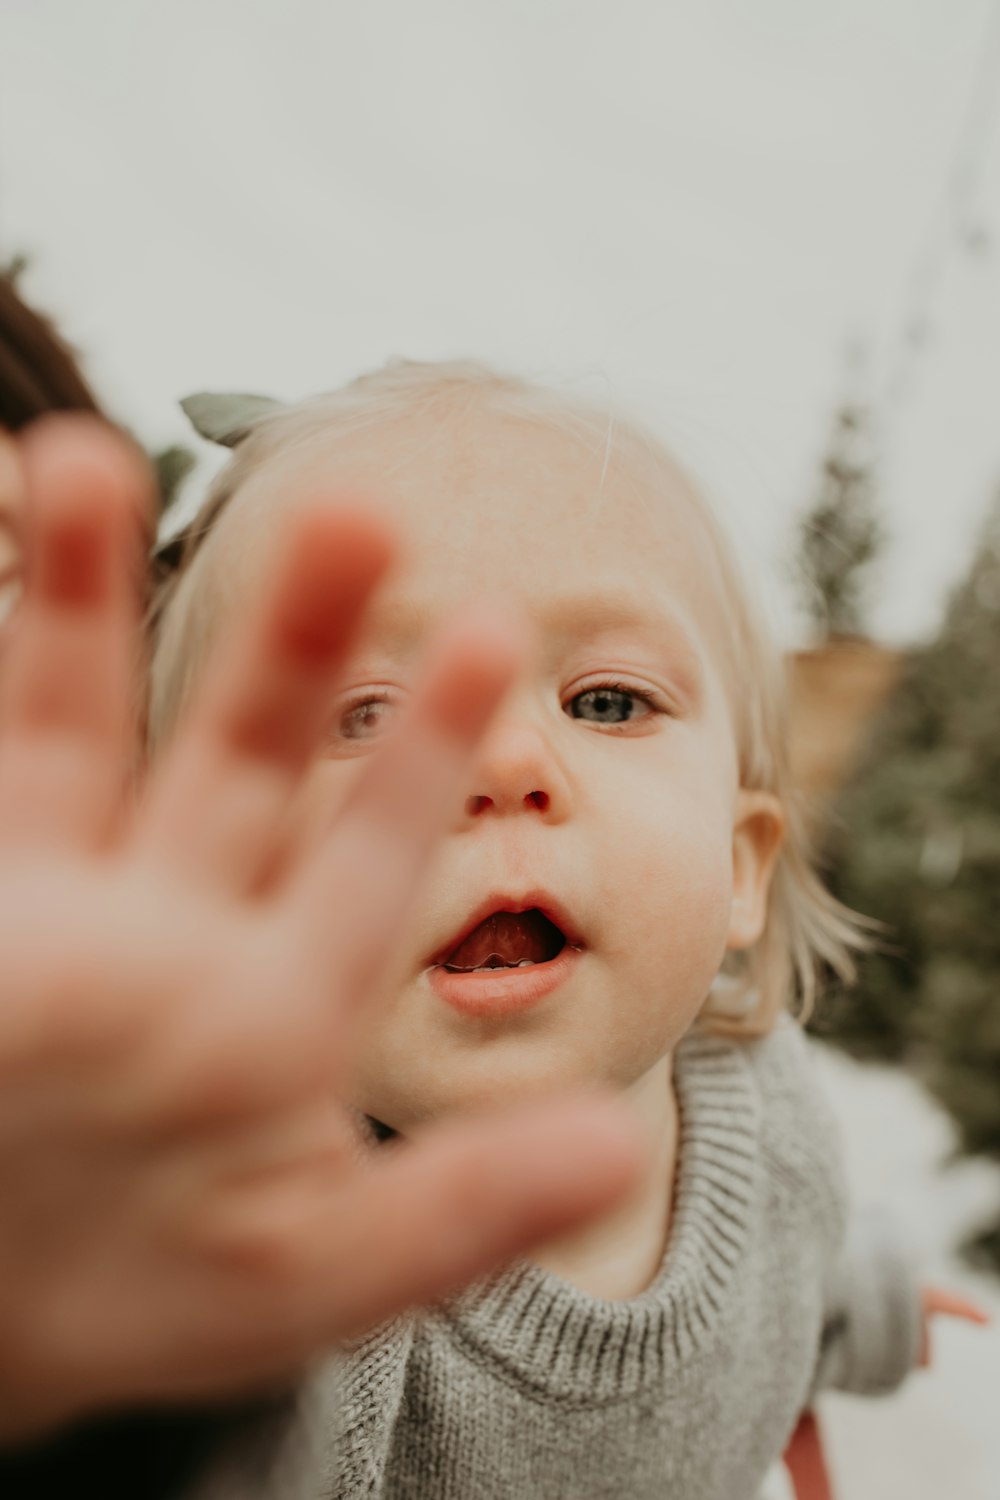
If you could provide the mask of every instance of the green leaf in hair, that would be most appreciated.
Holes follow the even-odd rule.
[[[197,433],[208,440],[229,448],[235,448],[261,419],[285,409],[286,404],[273,398],[250,394],[200,392],[185,398],[179,403]]]

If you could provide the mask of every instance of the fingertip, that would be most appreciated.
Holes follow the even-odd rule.
[[[444,731],[465,744],[476,741],[527,662],[531,637],[525,619],[512,608],[492,600],[471,606],[452,619],[443,629],[432,652],[425,697],[427,711]]]
[[[633,1112],[619,1098],[596,1091],[585,1091],[550,1100],[517,1105],[499,1115],[484,1114],[477,1127],[467,1126],[465,1145],[481,1142],[493,1163],[497,1182],[503,1181],[529,1217],[537,1214],[548,1235],[555,1226],[577,1222],[614,1205],[636,1186],[647,1160],[648,1145]]]
[[[278,627],[286,647],[301,659],[323,664],[333,652],[344,647],[345,632],[354,633],[370,594],[392,565],[397,550],[391,529],[378,517],[351,506],[334,509],[312,503],[300,506],[291,519],[287,561],[279,587],[283,596]]]
[[[623,1194],[639,1180],[648,1155],[648,1142],[634,1114],[620,1098],[597,1091],[567,1096],[544,1106],[549,1118],[540,1123],[539,1138],[553,1140],[558,1150],[571,1151],[574,1159],[586,1158],[591,1168],[591,1184],[596,1186],[599,1180],[603,1180],[610,1195]]]
[[[29,517],[40,512],[56,517],[67,513],[99,517],[125,512],[148,525],[152,514],[152,482],[149,467],[137,446],[106,420],[84,413],[57,412],[45,415],[32,423],[21,439],[22,460],[29,503]]]
[[[310,538],[315,546],[334,553],[345,548],[365,556],[370,555],[386,564],[393,558],[398,550],[398,539],[389,521],[361,498],[353,495],[332,501],[316,497],[300,501],[295,508],[293,524],[301,534]]]
[[[150,471],[138,449],[109,423],[97,417],[78,413],[52,413],[33,423],[20,443],[25,485],[25,567],[28,598],[70,608],[88,608],[126,592],[133,597],[140,586],[145,551],[151,536],[152,490]]]
[[[481,655],[488,654],[512,676],[524,666],[533,642],[533,633],[526,615],[511,603],[497,596],[491,596],[468,607],[456,621],[456,631],[467,648]]]

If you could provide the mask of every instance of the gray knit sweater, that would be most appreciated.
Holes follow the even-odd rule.
[[[524,1262],[421,1318],[397,1321],[306,1383],[292,1413],[224,1457],[197,1498],[299,1500],[616,1500],[752,1500],[811,1396],[824,1386],[875,1394],[893,1388],[916,1363],[921,1328],[917,1289],[904,1257],[876,1225],[858,1223],[847,1236],[845,1201],[834,1128],[819,1095],[806,1040],[790,1022],[759,1043],[733,1044],[691,1035],[677,1052],[676,1078],[681,1118],[681,1148],[672,1235],[661,1270],[648,1290],[629,1301],[603,1302]]]

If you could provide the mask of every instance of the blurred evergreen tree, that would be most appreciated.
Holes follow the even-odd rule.
[[[970,571],[952,596],[939,638],[910,655],[895,691],[873,728],[868,754],[840,798],[829,836],[830,881],[837,895],[849,905],[888,924],[886,949],[861,958],[858,988],[832,998],[815,1028],[858,1054],[907,1061],[957,1120],[964,1148],[1000,1158],[1000,494],[979,539]],[[985,1237],[1000,1265],[1000,1223]]]
[[[875,461],[872,425],[868,409],[859,402],[843,402],[835,414],[833,431],[821,465],[820,489],[812,507],[799,525],[795,572],[804,607],[821,640],[863,636],[867,574],[886,537],[875,508]]]

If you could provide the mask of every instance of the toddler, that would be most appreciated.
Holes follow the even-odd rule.
[[[473,751],[520,658],[511,626],[474,610],[450,625],[427,654],[407,725],[387,746],[318,848],[288,839],[287,810],[324,728],[339,664],[394,547],[383,529],[366,514],[298,503],[253,602],[224,641],[182,730],[141,788],[134,785],[134,688],[140,540],[149,480],[135,452],[101,420],[76,416],[46,418],[8,450],[24,505],[23,594],[0,637],[0,1493],[9,1498],[82,1490],[113,1497],[174,1495],[254,1397],[301,1369],[309,1357],[607,1209],[634,1180],[639,1154],[633,1128],[617,1100],[542,1101],[473,1127],[456,1120],[404,1152],[358,1153],[355,1119],[340,1104],[345,1079],[456,781],[466,779]],[[470,1218],[462,1188],[480,1178],[492,1186]]]
[[[534,655],[483,744],[401,947],[406,952],[356,1072],[354,1104],[376,1140],[416,1136],[430,1123],[576,1084],[608,1084],[632,1101],[650,1145],[641,1188],[602,1220],[417,1320],[396,1321],[307,1382],[285,1424],[239,1444],[206,1480],[205,1493],[541,1500],[677,1495],[685,1500],[753,1498],[816,1390],[890,1391],[919,1360],[921,1298],[901,1252],[875,1225],[848,1225],[835,1135],[791,1010],[808,1013],[823,964],[849,976],[859,928],[811,870],[786,762],[780,670],[726,542],[691,480],[644,430],[474,365],[399,365],[289,409],[236,398],[196,398],[188,405],[201,430],[237,449],[182,547],[181,568],[161,599],[150,699],[153,750],[169,735],[217,630],[246,607],[286,522],[286,494],[306,488],[369,499],[402,538],[405,564],[380,592],[330,710],[325,746],[296,813],[297,838],[318,839],[406,705],[423,642],[459,604],[482,594],[513,602],[534,626]]]

